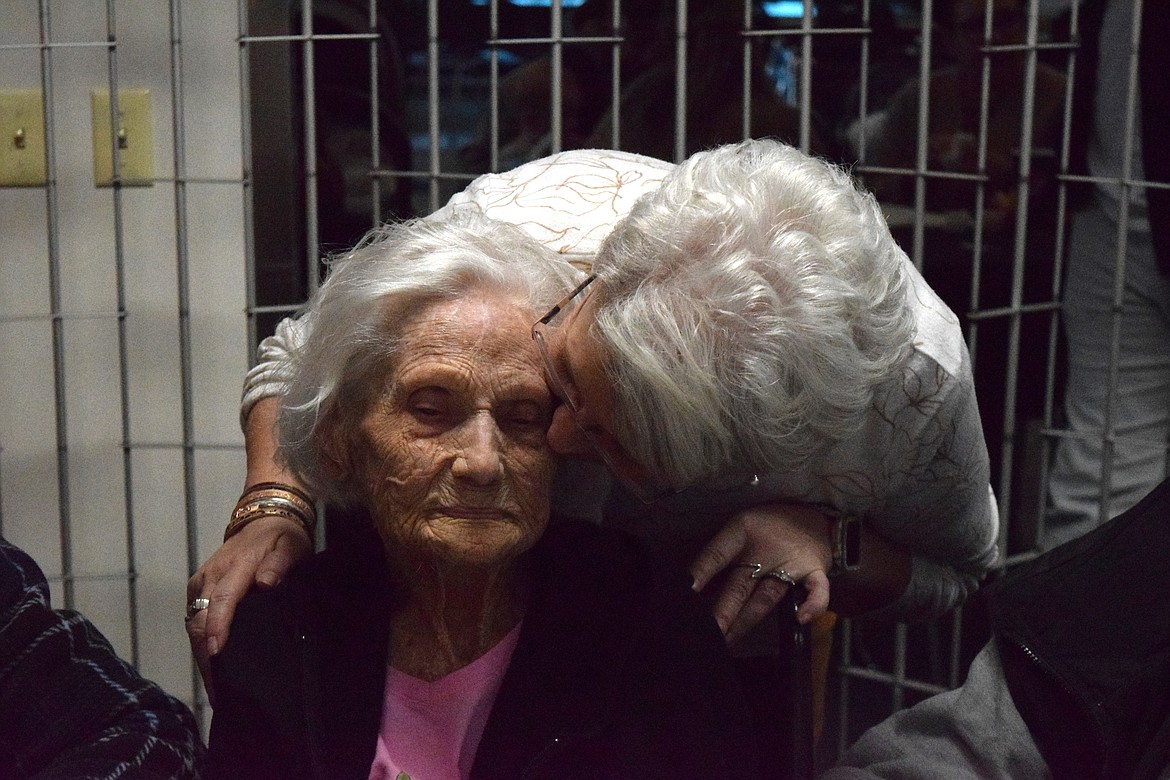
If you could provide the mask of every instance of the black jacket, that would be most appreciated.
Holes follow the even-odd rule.
[[[994,632],[1013,699],[1055,778],[1158,778],[1170,765],[1170,479],[1134,507],[1080,539],[1064,545],[1012,572],[986,589]]]
[[[472,778],[603,778],[756,777],[747,706],[717,626],[684,577],[665,575],[628,537],[582,523],[554,524],[528,556],[535,581],[520,638],[477,752]],[[371,534],[362,545],[319,553],[275,591],[252,594],[239,605],[228,645],[214,661],[217,701],[211,729],[209,778],[367,778],[381,720],[388,640],[388,581],[380,542]]]
[[[185,705],[145,678],[117,655],[109,642],[91,622],[75,611],[52,609],[48,584],[39,566],[26,553],[0,538],[0,777],[5,780],[67,778],[122,778],[126,780],[197,779],[206,753],[194,717]]]

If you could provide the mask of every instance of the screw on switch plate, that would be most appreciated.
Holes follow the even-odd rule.
[[[108,90],[92,90],[91,95],[93,130],[93,153],[95,186],[101,187],[113,185],[115,177],[114,144],[116,138],[119,180],[123,186],[153,186],[153,152],[151,128],[151,103],[149,90],[143,89],[118,90],[118,114],[114,123],[111,119],[110,95]]]

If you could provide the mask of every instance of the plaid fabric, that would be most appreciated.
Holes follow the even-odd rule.
[[[87,620],[73,611],[55,611],[50,606],[48,585],[41,570],[27,554],[0,538],[0,778],[197,778],[206,752],[193,717],[187,707],[141,676],[117,655],[107,639]]]

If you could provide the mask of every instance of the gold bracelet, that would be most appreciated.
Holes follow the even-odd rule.
[[[284,508],[268,507],[257,507],[253,508],[245,508],[244,512],[236,511],[225,530],[224,541],[229,539],[253,521],[265,517],[278,517],[291,520],[303,527],[308,535],[312,537],[315,527],[315,522],[298,513]]]
[[[292,520],[300,524],[311,537],[314,533],[316,522],[316,511],[311,501],[306,494],[292,486],[278,483],[267,482],[254,485],[241,496],[232,514],[224,534],[224,542],[239,532],[244,526],[261,517],[280,517]]]

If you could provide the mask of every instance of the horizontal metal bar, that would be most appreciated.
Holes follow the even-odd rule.
[[[1040,435],[1046,438],[1115,443],[1125,443],[1131,445],[1142,445],[1154,450],[1164,450],[1170,452],[1170,442],[1159,441],[1145,437],[1120,435],[1112,431],[1107,433],[1101,430],[1095,430],[1076,431],[1063,429],[1041,428]]]
[[[855,678],[890,684],[894,686],[931,694],[941,693],[951,690],[947,687],[908,678],[900,678],[892,674],[853,666],[839,667],[838,671],[843,675]]]
[[[241,44],[246,44],[272,42],[300,42],[320,40],[349,40],[366,41],[377,40],[381,37],[376,33],[338,33],[334,34],[309,34],[265,36],[239,36],[236,41]]]
[[[1004,307],[992,309],[984,309],[967,312],[967,318],[972,321],[986,320],[1018,313],[1037,313],[1059,311],[1062,307],[1060,301],[1050,301],[1038,303],[1023,304],[1018,307]]]
[[[135,441],[127,446],[132,450],[179,450],[188,449],[207,451],[231,451],[243,449],[243,443],[222,442],[218,443],[198,442],[191,442],[187,444],[178,441],[174,442],[149,442]]]
[[[580,36],[574,37],[508,38],[487,39],[485,43],[489,46],[514,45],[543,44],[561,43],[567,44],[604,43],[622,43],[626,39],[621,36]]]
[[[406,171],[398,170],[377,169],[369,171],[368,176],[372,178],[400,178],[423,179],[433,179],[467,183],[477,178],[477,174],[450,172]]]
[[[289,313],[299,310],[301,304],[283,304],[279,305],[264,305],[245,308],[245,314],[280,313]]]
[[[49,49],[90,48],[113,48],[118,44],[114,41],[80,41],[78,42],[57,42],[22,44],[0,44],[0,51],[21,50],[33,50],[37,51]]]
[[[1060,181],[1072,183],[1115,184],[1132,188],[1137,187],[1152,189],[1170,189],[1170,182],[1156,182],[1139,179],[1130,179],[1122,177],[1098,177],[1087,175],[1065,174],[1057,174],[1056,178]]]
[[[858,27],[856,28],[817,28],[763,29],[741,30],[740,34],[744,37],[794,37],[808,35],[814,36],[839,35],[864,35],[872,33],[872,28]]]
[[[116,312],[92,312],[88,313],[67,313],[45,314],[11,315],[0,315],[0,323],[31,322],[91,321],[96,320],[106,320],[115,321],[127,318],[127,314]]]
[[[67,575],[46,575],[45,579],[51,583],[65,583],[113,581],[124,582],[137,580],[139,576],[137,572],[131,570],[122,572],[100,574],[94,573],[71,573]]]

